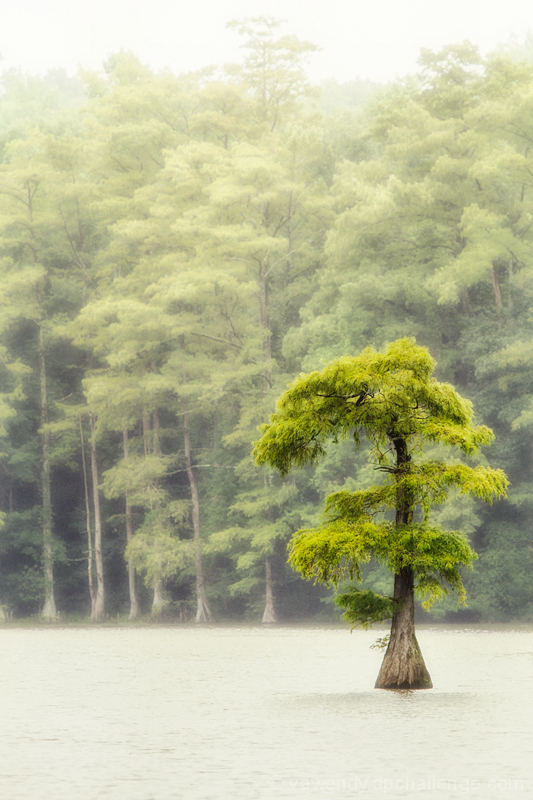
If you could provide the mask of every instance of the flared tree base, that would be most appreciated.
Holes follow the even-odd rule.
[[[267,601],[262,618],[262,624],[276,624],[277,620],[273,604],[268,602]]]
[[[195,620],[196,624],[208,623],[212,623],[214,620],[206,597],[203,589],[199,589],[197,597],[197,608]]]
[[[415,635],[414,606],[414,583],[412,569],[408,566],[395,575],[394,597],[396,602],[396,609],[392,621],[389,642],[377,680],[374,688],[393,690],[408,690],[431,689],[433,685],[429,673],[426,668],[422,654]]]
[[[375,684],[375,688],[391,690],[412,690],[431,689],[433,685],[419,646],[415,636],[410,637],[401,635],[390,641],[377,679]]]
[[[44,606],[41,613],[41,616],[45,621],[50,622],[56,621],[58,616],[54,598],[53,594],[49,594],[45,599]]]

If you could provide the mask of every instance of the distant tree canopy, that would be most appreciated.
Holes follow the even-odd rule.
[[[343,439],[315,469],[294,470],[283,480],[275,468],[256,469],[249,449],[277,397],[298,372],[405,337],[414,337],[438,359],[438,379],[455,385],[497,435],[489,456],[511,479],[509,499],[490,508],[468,493],[433,511],[432,524],[466,531],[479,554],[479,568],[464,577],[470,604],[460,612],[447,598],[430,612],[451,619],[527,619],[533,616],[531,502],[533,483],[531,319],[532,287],[531,93],[533,66],[515,50],[484,58],[468,43],[422,54],[420,74],[386,87],[326,83],[321,100],[304,72],[313,45],[285,35],[277,20],[259,18],[235,23],[244,45],[242,64],[180,76],[153,70],[128,51],[112,55],[99,73],[84,71],[74,80],[59,72],[38,79],[13,71],[2,74],[0,100],[0,477],[0,603],[6,616],[149,614],[181,619],[248,618],[266,621],[312,614],[333,619],[328,590],[301,581],[286,563],[286,547],[293,531],[318,525],[322,497],[370,485],[366,444],[357,452]],[[391,593],[385,566],[361,566],[370,591],[385,597]]]

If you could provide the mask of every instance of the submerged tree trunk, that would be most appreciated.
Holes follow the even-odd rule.
[[[44,339],[42,325],[39,323],[38,336],[38,356],[40,387],[41,413],[41,442],[42,464],[41,474],[42,496],[43,553],[44,589],[44,603],[42,611],[42,617],[50,621],[57,618],[57,612],[54,593],[52,512],[51,493],[50,452],[50,436],[47,428],[48,422],[48,414],[46,368],[44,350]],[[40,305],[40,298],[39,291],[37,291],[37,300]]]
[[[265,607],[262,619],[262,623],[268,624],[277,622],[274,604],[273,582],[272,571],[272,560],[270,556],[267,556],[265,563],[266,595]]]
[[[186,409],[183,417],[184,423],[184,444],[186,467],[191,493],[194,542],[195,547],[194,551],[196,578],[197,609],[195,621],[198,623],[212,621],[212,616],[205,591],[200,529],[199,498],[197,481],[191,458],[188,411]]]
[[[391,689],[432,689],[432,682],[415,635],[414,606],[414,576],[411,567],[405,567],[395,576],[394,597],[396,604],[391,626],[390,639],[376,683],[374,688]],[[398,485],[396,499],[396,525],[410,525],[413,521],[413,502],[404,486]],[[406,441],[403,437],[391,436],[391,440],[396,452],[396,473],[399,478],[409,471],[411,459]]]
[[[411,568],[405,568],[395,576],[394,597],[398,605],[393,617],[390,634],[390,639],[376,683],[374,688],[391,689],[427,689],[432,688],[432,681],[426,668],[422,654],[415,635],[414,608],[414,591],[413,574]]]

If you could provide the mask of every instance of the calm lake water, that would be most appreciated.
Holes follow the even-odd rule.
[[[288,798],[475,798],[497,800],[533,797],[533,627],[510,629],[420,629],[418,637],[436,689],[409,693],[373,690],[383,653],[369,648],[380,632],[284,627],[260,628],[190,627],[5,629],[0,629],[1,669],[0,797],[4,800],[219,800],[284,800]]]

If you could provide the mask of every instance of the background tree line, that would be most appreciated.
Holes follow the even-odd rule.
[[[259,19],[235,24],[243,38],[243,63],[179,76],[151,70],[126,51],[110,58],[101,74],[83,72],[74,80],[59,72],[40,78],[4,72],[0,107],[0,599],[4,615],[56,617],[58,612],[93,616],[146,613],[200,621],[223,618],[282,619],[333,613],[327,593],[307,585],[286,566],[286,545],[294,529],[317,523],[325,494],[376,482],[363,447],[354,471],[352,452],[341,444],[318,469],[281,479],[275,471],[256,469],[250,458],[251,445],[281,390],[302,369],[311,370],[336,357],[411,335],[438,360],[438,376],[473,401],[479,419],[497,433],[489,458],[510,477],[509,499],[488,509],[461,496],[441,513],[444,526],[465,529],[480,557],[475,572],[465,575],[469,607],[458,613],[452,600],[432,613],[452,619],[532,619],[530,513],[533,493],[533,69],[525,51],[495,53],[484,60],[469,43],[421,55],[419,73],[387,87],[327,82],[320,91],[306,80],[305,61],[314,46],[280,34],[275,20]],[[378,570],[366,577],[379,588],[389,578]]]

